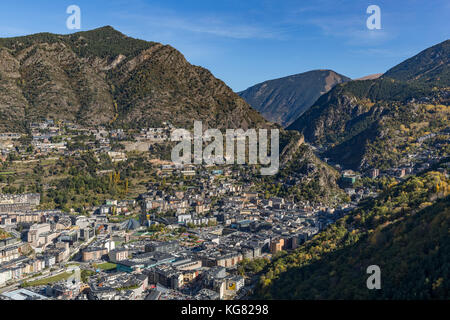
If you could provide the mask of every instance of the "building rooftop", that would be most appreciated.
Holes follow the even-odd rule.
[[[2,295],[13,300],[48,300],[48,298],[26,289],[19,289],[10,292],[4,293]]]

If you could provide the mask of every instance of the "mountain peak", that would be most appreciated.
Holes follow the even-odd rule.
[[[16,38],[0,39],[0,119],[0,130],[9,131],[24,130],[24,124],[43,118],[65,120],[89,126],[110,125],[139,128],[159,125],[169,119],[174,126],[188,127],[193,124],[193,119],[201,120],[212,127],[225,128],[241,128],[271,126],[262,117],[221,81],[213,76],[208,70],[189,64],[181,53],[172,47],[133,38],[124,35],[109,25],[93,30],[64,35],[48,34],[40,34]]]
[[[109,25],[105,25],[107,26],[100,27],[96,29],[94,29],[91,31],[98,30],[107,30],[120,32],[118,31],[111,26]]]
[[[331,70],[327,69],[317,69],[272,80],[269,80],[251,87],[239,94],[254,108],[260,112],[268,120],[272,122],[276,122],[283,126],[287,126],[295,120],[302,114],[323,94],[329,91],[337,84],[352,80]]]
[[[86,31],[77,32],[76,34],[83,33],[98,33],[114,35],[119,35],[125,37],[125,35],[113,27],[109,25],[108,25],[94,29]]]

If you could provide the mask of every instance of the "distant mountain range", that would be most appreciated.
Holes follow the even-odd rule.
[[[130,38],[108,26],[94,30],[66,35],[44,33],[21,37],[0,39],[0,131],[25,131],[28,122],[49,117],[89,125],[108,125],[126,127],[158,126],[162,121],[169,121],[176,126],[191,127],[194,120],[200,120],[216,128],[242,128],[266,126],[270,124],[222,81],[217,79],[206,69],[189,64],[181,53],[170,46]]]
[[[321,147],[324,156],[345,167],[359,170],[371,167],[391,168],[407,161],[408,156],[419,152],[421,144],[416,143],[420,137],[431,133],[436,134],[448,128],[450,89],[450,75],[449,71],[450,41],[448,40],[420,53],[388,71],[380,78],[372,80],[352,81],[337,85],[329,92],[323,95],[301,116],[289,126],[287,130],[298,130],[304,134],[306,141]]]
[[[337,84],[352,80],[349,78],[339,74],[331,70],[315,70],[307,72],[273,80],[266,81],[251,87],[239,93],[252,107],[260,112],[268,121],[275,122],[285,127],[289,125],[301,115],[323,94],[329,91]]]

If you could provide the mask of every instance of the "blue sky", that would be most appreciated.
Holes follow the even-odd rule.
[[[235,91],[243,90],[252,85],[267,80],[316,69],[332,69],[351,78],[358,78],[369,74],[382,72],[428,47],[448,39],[450,32],[450,0],[302,0],[241,0],[237,1],[203,0],[154,1],[146,0],[15,0],[0,2],[0,37],[9,37],[40,32],[67,33],[75,32],[66,28],[66,8],[73,3],[81,8],[81,31],[109,25],[130,36],[171,45],[181,51],[191,63],[208,68],[217,77],[223,80]],[[369,30],[366,26],[367,15],[366,10],[369,5],[378,5],[381,9],[381,30]]]

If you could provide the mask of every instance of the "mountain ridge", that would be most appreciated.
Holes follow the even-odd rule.
[[[168,45],[131,38],[108,26],[102,28],[65,35],[42,33],[26,36],[0,39],[0,118],[2,122],[0,130],[26,132],[27,123],[49,116],[86,125],[116,125],[124,127],[132,127],[157,125],[166,120],[169,113],[175,126],[191,127],[194,119],[204,121],[206,125],[222,128],[226,125],[235,128],[271,126],[258,112],[254,110],[222,81],[214,77],[209,70],[190,64],[179,51]]]
[[[301,116],[289,126],[286,130],[297,130],[303,133],[306,141],[320,147],[323,156],[330,158],[333,162],[355,170],[364,170],[374,167],[387,169],[408,163],[408,155],[420,151],[421,143],[416,143],[421,137],[431,133],[435,135],[446,129],[446,123],[449,113],[450,83],[448,63],[444,65],[438,61],[439,69],[434,68],[433,63],[428,63],[429,48],[414,57],[413,61],[417,61],[419,66],[412,65],[409,59],[390,70],[403,70],[398,80],[393,72],[389,72],[377,79],[351,81],[336,85],[332,90],[322,96]],[[433,55],[441,55],[448,50],[448,40],[430,48]],[[428,68],[422,67],[424,61],[426,66],[432,65],[434,81]],[[426,76],[417,75],[417,70],[422,70]]]
[[[421,81],[427,83],[431,82],[435,85],[448,85],[450,81],[450,39],[441,42],[426,49],[388,70],[382,77],[405,81]]]

